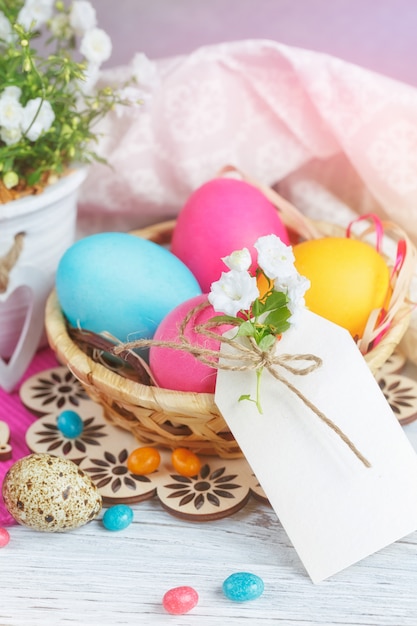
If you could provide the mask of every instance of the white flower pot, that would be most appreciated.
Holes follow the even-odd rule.
[[[79,169],[61,179],[39,195],[31,196],[0,205],[0,263],[13,246],[17,233],[24,233],[22,250],[14,266],[10,269],[7,288],[0,291],[0,387],[10,392],[25,372],[40,344],[45,341],[44,330],[44,310],[46,299],[53,287],[57,265],[64,251],[74,242],[76,229],[77,205],[78,191],[87,174],[86,169]]]

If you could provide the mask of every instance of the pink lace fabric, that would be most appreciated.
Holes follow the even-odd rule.
[[[327,55],[287,46],[268,40],[247,40],[204,47],[187,56],[155,61],[138,54],[130,65],[106,72],[106,79],[118,84],[127,77],[135,74],[143,103],[140,107],[119,108],[100,129],[106,134],[100,147],[113,169],[96,163],[92,167],[81,197],[81,219],[85,226],[97,219],[99,229],[124,222],[127,226],[139,227],[175,216],[190,193],[228,164],[236,166],[249,176],[269,185],[279,184],[281,190],[304,210],[325,215],[336,221],[348,219],[351,213],[364,213],[377,208],[381,216],[393,218],[417,238],[417,220],[413,220],[417,196],[417,89]]]
[[[358,215],[372,212],[401,226],[417,242],[417,92],[415,88],[328,55],[291,47],[267,40],[247,40],[203,47],[187,56],[152,61],[138,53],[129,65],[107,72],[106,77],[116,84],[133,75],[137,77],[143,105],[116,110],[101,127],[104,135],[100,148],[113,168],[94,164],[81,194],[80,229],[83,234],[100,230],[129,230],[175,217],[189,195],[195,188],[216,175],[226,165],[233,165],[261,183],[274,186],[308,216],[344,225]],[[406,356],[415,361],[417,352],[417,317],[416,313],[412,318],[405,345]],[[410,296],[417,301],[417,280],[415,276]]]

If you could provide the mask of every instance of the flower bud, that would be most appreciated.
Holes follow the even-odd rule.
[[[3,177],[3,182],[6,188],[10,189],[14,187],[18,184],[19,180],[19,179],[18,175],[14,172],[12,171],[8,171]]]
[[[72,130],[70,126],[68,124],[64,124],[62,127],[61,134],[63,137],[67,137],[71,135],[72,134]]]

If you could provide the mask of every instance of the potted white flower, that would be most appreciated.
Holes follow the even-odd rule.
[[[101,158],[96,151],[98,137],[95,124],[118,105],[128,104],[120,92],[108,86],[96,87],[101,65],[111,56],[112,46],[108,33],[97,27],[95,8],[86,0],[67,2],[51,0],[0,0],[0,305],[0,387],[9,387],[25,369],[22,364],[17,368],[15,351],[21,331],[29,330],[26,345],[18,349],[29,362],[43,328],[43,319],[32,319],[24,326],[26,315],[33,315],[33,310],[42,311],[42,303],[52,286],[56,265],[63,252],[74,240],[77,192],[86,175],[86,169],[80,166]]]

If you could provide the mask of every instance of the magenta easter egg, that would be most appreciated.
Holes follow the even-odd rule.
[[[216,369],[204,364],[188,352],[171,348],[151,346],[149,354],[149,362],[151,370],[156,382],[160,387],[180,391],[206,393],[214,393],[217,373]],[[195,307],[203,303],[208,303],[207,296],[204,294],[190,299],[173,309],[162,321],[155,332],[154,340],[179,343],[179,327],[187,314]],[[205,323],[211,318],[218,315],[210,304],[192,316],[184,332],[186,338],[194,345],[211,350],[218,351],[220,346],[220,341],[212,338],[208,338],[194,331],[196,325]],[[231,326],[223,325],[218,327],[210,329],[221,335]]]
[[[216,178],[202,185],[190,196],[180,212],[174,228],[171,246],[171,251],[189,268],[196,278],[203,292],[209,292],[211,283],[219,279],[225,267],[221,259],[236,250],[248,248],[254,260],[253,270],[256,266],[256,251],[252,246],[260,236],[275,234],[285,243],[289,243],[288,233],[275,208],[262,192],[252,185],[244,181],[231,178]]]

